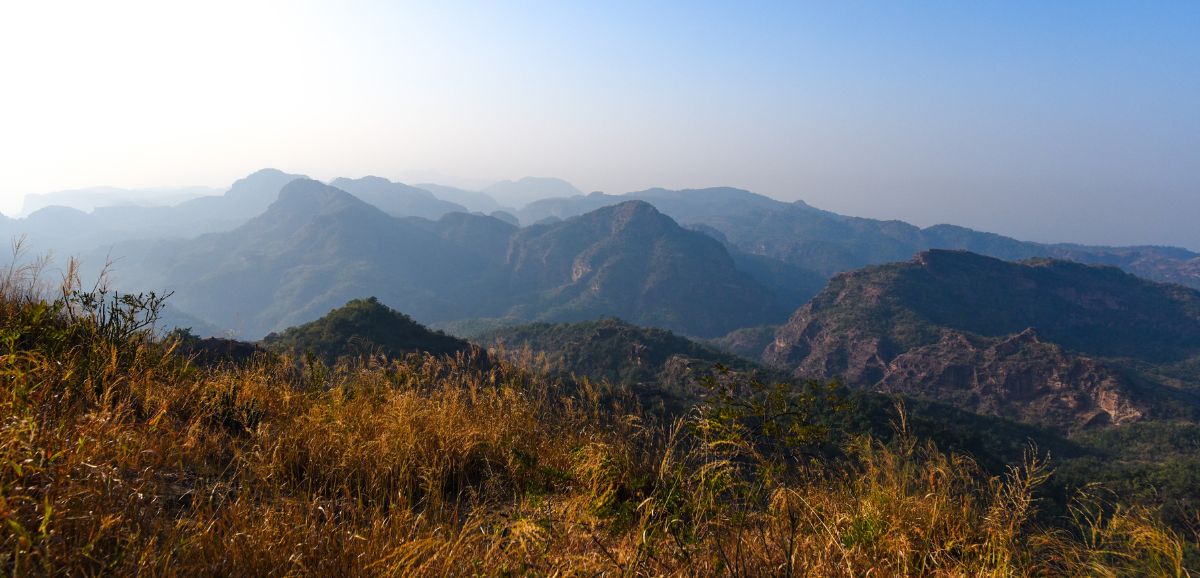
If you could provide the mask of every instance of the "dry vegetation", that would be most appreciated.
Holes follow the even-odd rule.
[[[965,456],[949,455],[903,434],[888,446],[867,438],[854,439],[836,462],[814,459],[808,451],[821,432],[805,428],[803,401],[765,392],[762,403],[742,406],[719,399],[672,423],[658,423],[587,385],[568,386],[503,361],[483,371],[468,359],[422,357],[335,367],[266,359],[239,366],[199,368],[137,328],[144,301],[88,300],[69,278],[63,290],[38,288],[36,267],[8,270],[0,304],[0,570],[6,575],[313,575],[620,575],[917,576],[1134,575],[1183,576],[1187,541],[1141,508],[1078,502],[1074,518],[1057,526],[1035,521],[1035,490],[1049,471],[1035,453],[1004,477],[987,477]]]

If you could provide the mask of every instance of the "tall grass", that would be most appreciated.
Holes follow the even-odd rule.
[[[1144,509],[1080,498],[1071,519],[1056,527],[1035,522],[1036,490],[1049,471],[1035,452],[1004,476],[987,476],[969,460],[903,434],[887,445],[863,436],[847,444],[839,461],[815,460],[803,450],[817,432],[803,430],[804,418],[773,393],[735,412],[723,397],[669,423],[658,422],[587,381],[568,384],[503,360],[484,368],[467,358],[415,356],[383,363],[344,363],[332,368],[302,360],[261,358],[249,363],[200,368],[128,318],[127,331],[100,331],[97,307],[78,300],[78,282],[71,273],[57,289],[40,285],[37,266],[5,270],[0,300],[0,572],[7,575],[302,576],[415,575],[1078,576],[1184,576],[1185,541]],[[798,443],[771,443],[796,434]]]

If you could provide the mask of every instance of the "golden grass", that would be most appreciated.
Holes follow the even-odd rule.
[[[331,369],[266,358],[240,366],[200,369],[142,334],[114,343],[86,331],[88,321],[46,308],[27,270],[7,274],[0,306],[0,570],[4,575],[293,576],[540,575],[672,576],[677,575],[810,576],[1182,576],[1185,540],[1136,505],[1105,506],[1081,498],[1068,525],[1053,528],[1034,523],[1035,490],[1049,472],[1035,453],[1005,476],[988,477],[967,457],[947,454],[903,434],[891,445],[860,437],[846,448],[849,458],[836,463],[784,464],[758,451],[737,428],[713,427],[714,414],[702,409],[670,424],[656,423],[633,408],[617,406],[588,383],[572,386],[502,361],[483,371],[469,360],[415,356],[385,364],[347,364]]]

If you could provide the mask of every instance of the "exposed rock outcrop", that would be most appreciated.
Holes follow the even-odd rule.
[[[1200,382],[1198,374],[1171,382],[1146,372],[1146,368],[1171,366],[1200,353],[1200,293],[1182,287],[1149,282],[1111,268],[1048,260],[1012,263],[959,251],[925,251],[908,262],[871,267],[834,276],[825,289],[792,316],[762,353],[763,360],[801,377],[839,378],[852,386],[922,396],[951,403],[972,411],[1008,417],[1062,431],[1125,423],[1164,414],[1177,415],[1179,403],[1195,405],[1186,389]]]

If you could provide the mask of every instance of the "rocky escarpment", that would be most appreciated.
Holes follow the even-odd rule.
[[[881,391],[929,397],[980,413],[996,415],[1049,428],[1073,430],[1131,422],[1143,418],[1147,411],[1145,404],[1135,400],[1134,387],[1117,371],[1094,359],[1065,353],[1061,347],[1040,341],[1035,330],[1029,329],[1021,333],[1001,338],[974,338],[957,331],[947,331],[939,342],[907,351],[891,360],[876,386]]]
[[[835,276],[825,289],[781,326],[761,358],[800,377],[839,378],[851,386],[928,397],[981,413],[999,415],[1062,431],[1121,424],[1163,415],[1178,415],[1179,391],[1200,381],[1200,375],[1184,375],[1179,383],[1153,378],[1145,369],[1172,366],[1200,351],[1200,293],[1177,286],[1151,283],[1111,268],[1045,260],[1011,263],[958,251],[927,251],[908,262],[872,267]]]

